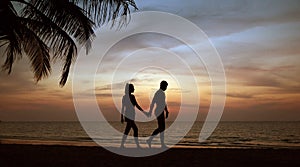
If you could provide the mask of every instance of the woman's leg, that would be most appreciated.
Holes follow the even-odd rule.
[[[121,146],[119,147],[124,148],[124,145],[127,138],[127,134],[128,135],[132,125],[130,125],[132,124],[128,121],[126,125],[126,126],[122,139]]]
[[[138,129],[134,121],[132,121],[132,126],[131,126],[134,132],[134,139],[136,144],[138,148],[140,147],[138,137]]]

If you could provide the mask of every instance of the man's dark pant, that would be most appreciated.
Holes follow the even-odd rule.
[[[152,134],[152,136],[156,136],[159,132],[160,134],[160,136],[161,144],[164,145],[164,136],[165,124],[165,120],[164,113],[160,114],[157,118],[158,126],[157,130],[156,128]]]

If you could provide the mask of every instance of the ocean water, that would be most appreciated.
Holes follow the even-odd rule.
[[[204,122],[195,122],[192,128],[176,145],[179,146],[213,148],[291,148],[300,149],[300,122],[220,122],[214,132],[206,141],[199,143],[198,141],[199,133]],[[82,145],[96,145],[93,141],[86,133],[81,126],[79,122],[0,122],[0,142],[4,143],[8,141],[19,142],[25,141],[33,144],[37,143],[41,144],[46,143],[63,144],[61,145],[76,143]],[[139,129],[140,142],[145,145],[145,138],[149,136],[156,127],[156,122],[142,123],[138,122],[137,125]],[[101,143],[105,143],[110,146],[120,146],[121,135],[110,138],[103,136],[94,136],[94,140],[100,141]],[[117,130],[122,132],[126,125],[119,122],[110,122],[111,125]],[[157,136],[152,143],[159,145],[159,139]],[[129,138],[126,142],[131,145],[135,142]],[[101,131],[101,125],[94,131]],[[171,122],[167,122],[167,128],[173,123]],[[175,130],[173,136],[179,135]],[[131,131],[129,135],[133,135]]]

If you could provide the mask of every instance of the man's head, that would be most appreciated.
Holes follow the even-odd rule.
[[[161,88],[164,92],[167,88],[168,84],[167,82],[163,80],[162,82],[161,80],[160,86],[160,90]]]

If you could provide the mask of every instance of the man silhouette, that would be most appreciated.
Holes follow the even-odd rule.
[[[168,118],[168,114],[169,114],[166,103],[165,98],[166,100],[165,92],[163,92],[167,89],[168,83],[165,81],[161,81],[160,85],[160,89],[156,91],[156,92],[153,98],[152,102],[150,106],[149,117],[152,115],[153,107],[154,109],[154,104],[156,104],[155,113],[155,115],[157,119],[158,124],[158,128],[154,130],[152,134],[148,140],[146,141],[150,148],[151,148],[151,143],[154,137],[159,133],[160,133],[160,137],[161,145],[162,148],[165,148],[166,146],[164,142],[164,138],[165,122],[165,118]],[[166,111],[166,116],[164,115],[164,111]]]

